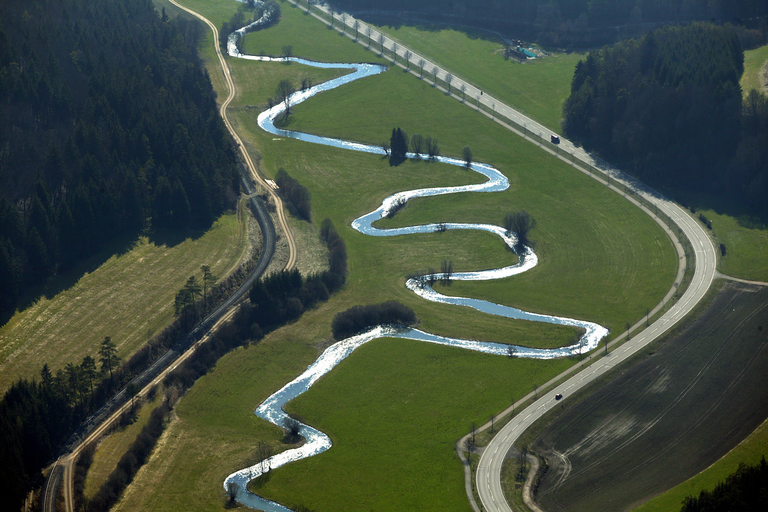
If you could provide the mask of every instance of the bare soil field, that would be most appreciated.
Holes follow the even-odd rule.
[[[562,511],[629,510],[707,468],[744,439],[768,417],[768,320],[768,289],[733,283],[724,287],[705,312],[693,324],[641,362],[625,371],[601,389],[574,406],[545,428],[532,445],[533,450],[545,456],[550,466],[540,485],[536,501],[547,512]]]

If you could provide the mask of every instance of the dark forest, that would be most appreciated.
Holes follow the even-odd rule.
[[[464,27],[478,28],[502,33],[507,37],[531,40],[548,46],[585,48],[612,43],[623,38],[637,36],[648,30],[664,24],[699,21],[735,22],[761,33],[751,35],[764,39],[767,29],[765,17],[768,13],[768,3],[760,0],[561,0],[543,1],[521,0],[421,0],[417,3],[410,0],[391,0],[384,3],[374,0],[335,0],[333,4],[354,15],[390,23],[433,23],[447,24],[457,28]]]
[[[684,202],[693,194],[709,195],[730,206],[733,214],[765,217],[768,213],[768,107],[763,94],[751,90],[743,100],[739,81],[743,72],[743,50],[735,30],[731,27],[697,23],[687,26],[664,27],[640,38],[626,41],[592,52],[577,65],[571,88],[571,96],[565,101],[563,127],[567,135],[652,186],[672,192]]]

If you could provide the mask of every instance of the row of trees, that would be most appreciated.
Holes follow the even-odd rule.
[[[651,27],[661,24],[711,20],[726,21],[738,19],[752,27],[756,37],[764,38],[768,30],[765,17],[768,12],[768,4],[759,0],[669,0],[664,2],[643,0],[554,0],[535,2],[527,0],[456,0],[449,3],[438,0],[391,0],[385,4],[372,0],[337,0],[338,7],[349,12],[366,12],[370,18],[382,18],[391,23],[393,18],[404,21],[431,19],[442,24],[447,23],[463,27],[472,26],[540,42],[548,45],[587,47],[612,43],[621,38],[636,36]]]
[[[202,28],[195,22],[158,16],[150,0],[63,0],[59,2],[32,0],[0,3],[0,140],[4,141],[2,172],[0,176],[0,309],[6,312],[18,306],[23,292],[97,252],[119,237],[132,237],[148,226],[171,229],[205,228],[231,204],[238,189],[236,152],[216,109],[215,95],[196,51]]]
[[[427,155],[431,160],[440,155],[440,149],[438,139],[429,136],[425,137],[420,134],[415,134],[409,137],[408,133],[404,129],[398,128],[393,128],[391,136],[388,142],[385,142],[381,145],[387,155],[397,164],[405,160],[409,148],[415,154],[417,158],[423,155]]]
[[[310,193],[308,189],[299,183],[293,178],[281,167],[275,175],[275,181],[278,187],[278,192],[286,201],[295,214],[308,222],[311,222],[311,208]]]
[[[96,493],[87,502],[85,509],[89,512],[107,512],[119,499],[123,491],[132,481],[137,472],[145,463],[151,454],[159,438],[163,432],[171,411],[171,404],[167,398],[151,412],[148,421],[120,459],[116,466]]]

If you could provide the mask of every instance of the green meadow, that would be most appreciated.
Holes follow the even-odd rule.
[[[744,96],[752,89],[756,89],[765,94],[762,84],[761,75],[768,60],[768,44],[761,47],[744,52],[744,72],[740,83]]]
[[[562,104],[570,94],[570,86],[575,66],[586,55],[578,53],[549,53],[546,57],[521,63],[512,59],[504,60],[504,48],[498,38],[479,33],[468,33],[448,28],[431,28],[416,26],[403,25],[396,27],[382,25],[375,28],[433,62],[437,63],[456,76],[464,79],[554,131],[561,132]]]
[[[306,368],[331,341],[332,316],[352,306],[397,300],[415,309],[423,329],[440,334],[542,347],[571,344],[576,330],[522,321],[506,321],[464,308],[426,303],[404,288],[405,276],[452,259],[456,271],[492,268],[514,264],[518,259],[493,235],[468,230],[382,238],[362,235],[351,229],[351,221],[377,207],[386,196],[403,189],[476,183],[483,178],[456,166],[417,161],[392,166],[382,157],[308,144],[267,134],[256,126],[257,106],[267,100],[274,86],[237,81],[241,92],[229,115],[267,177],[283,168],[311,191],[314,223],[330,217],[347,245],[349,264],[348,284],[330,299],[255,345],[227,355],[186,394],[150,462],[141,471],[115,510],[221,510],[225,502],[222,481],[231,472],[254,462],[254,449],[261,440],[282,451],[282,431],[252,414],[258,404]],[[444,154],[458,155],[464,145],[471,145],[476,159],[494,165],[510,178],[511,188],[503,193],[470,194],[415,200],[382,226],[446,221],[500,223],[507,212],[526,208],[539,223],[532,233],[540,260],[538,267],[522,276],[496,283],[455,283],[438,291],[490,299],[526,309],[597,321],[619,332],[626,321],[640,319],[672,285],[677,263],[672,245],[655,223],[619,196],[602,189],[594,181],[401,70],[394,69],[319,96],[295,108],[287,128],[375,143],[386,140],[394,126],[439,138]],[[406,340],[380,339],[367,344],[287,407],[330,435],[335,446],[325,454],[276,470],[256,486],[259,493],[291,506],[307,506],[314,510],[470,510],[463,489],[463,470],[452,449],[457,438],[508,404],[572,365],[575,360],[534,361],[496,357]],[[275,54],[286,43],[327,61],[375,60],[375,55],[283,2],[284,17],[277,26],[247,35],[246,46]],[[269,82],[313,72],[297,65],[269,64]]]

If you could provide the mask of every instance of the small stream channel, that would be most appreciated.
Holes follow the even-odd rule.
[[[378,326],[363,333],[338,342],[327,348],[307,370],[264,401],[255,411],[256,415],[280,427],[287,416],[283,409],[285,404],[308,390],[318,379],[329,372],[357,348],[370,341],[385,337],[417,340],[497,355],[508,356],[508,344],[442,337],[415,329],[392,326]],[[514,345],[516,357],[549,359],[574,355],[594,349],[609,332],[606,328],[591,322],[532,313],[478,299],[448,296],[436,292],[422,276],[407,280],[407,288],[426,300],[468,307],[482,312],[507,318],[571,326],[583,329],[585,333],[575,344],[555,349],[536,349]],[[398,203],[415,198],[466,192],[490,193],[503,191],[510,187],[507,178],[492,166],[480,163],[472,163],[470,169],[487,179],[482,183],[464,186],[427,188],[399,192],[386,198],[379,208],[355,220],[351,226],[361,233],[372,236],[392,236],[436,232],[439,224],[429,224],[380,230],[372,225],[384,216]],[[303,423],[299,433],[307,440],[301,447],[286,451],[231,474],[224,481],[225,491],[231,482],[240,487],[237,501],[251,508],[268,512],[292,512],[288,508],[247,491],[247,483],[267,472],[291,462],[316,455],[329,449],[332,444],[329,436]],[[365,63],[355,64],[315,62],[293,57],[286,60],[313,67],[354,70],[352,73],[295,93],[288,99],[292,107],[321,92],[330,90],[361,78],[378,74],[386,70],[386,66]],[[285,110],[285,104],[281,103],[258,115],[258,124],[264,130],[275,135],[333,147],[381,155],[385,154],[382,148],[363,144],[276,128],[273,121]],[[523,251],[517,251],[519,263],[504,268],[451,274],[451,279],[460,281],[501,279],[519,274],[537,266],[538,260],[532,249],[525,247]],[[506,232],[502,227],[483,224],[446,223],[439,226],[449,230],[483,230],[497,235],[514,251],[517,240],[515,234]],[[236,32],[229,37],[228,51],[230,56],[255,61],[283,61],[287,59],[240,54],[235,44]],[[464,166],[464,161],[438,156],[437,161],[451,165]],[[408,153],[408,158],[426,158]]]

